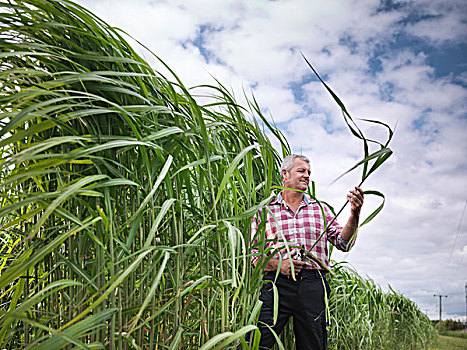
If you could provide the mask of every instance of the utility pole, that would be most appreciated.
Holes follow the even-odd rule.
[[[446,295],[440,295],[434,294],[434,297],[438,296],[439,298],[439,332],[441,332],[441,328],[442,314],[442,297],[449,297]]]
[[[466,282],[465,286],[465,290],[466,306],[466,312],[465,323],[465,327],[467,330],[467,282]]]

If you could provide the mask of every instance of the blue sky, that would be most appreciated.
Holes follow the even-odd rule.
[[[413,300],[432,318],[438,318],[438,300],[433,294],[449,294],[443,302],[443,317],[465,318],[465,285],[467,278],[467,214],[461,219],[467,198],[466,160],[467,140],[467,119],[465,106],[467,99],[467,3],[463,0],[372,1],[246,0],[137,0],[79,0],[78,2],[114,26],[122,28],[147,46],[173,68],[187,86],[214,82],[214,77],[230,88],[241,102],[243,91],[254,94],[263,109],[283,131],[295,152],[302,152],[311,158],[313,175],[320,197],[339,208],[345,200],[345,192],[359,182],[359,173],[355,172],[330,185],[331,181],[362,158],[362,144],[350,134],[335,103],[301,58],[301,51],[344,102],[353,117],[376,119],[397,127],[391,146],[395,153],[381,169],[365,183],[365,189],[377,189],[386,195],[386,206],[380,215],[360,231],[356,246],[349,254],[336,253],[333,258],[347,261],[362,275],[371,277],[385,290],[388,284]],[[387,131],[374,125],[360,122],[360,126],[368,137],[385,140]],[[378,198],[367,197],[363,214],[367,215],[379,205]],[[162,73],[164,69],[144,49],[137,50]],[[345,215],[338,221],[345,222]]]

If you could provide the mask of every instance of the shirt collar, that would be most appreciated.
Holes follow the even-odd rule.
[[[279,192],[278,196],[271,202],[269,203],[272,205],[277,204],[281,204],[283,200],[282,196],[282,192]],[[303,194],[303,201],[307,204],[305,205],[310,205],[311,201],[310,200],[306,194]]]

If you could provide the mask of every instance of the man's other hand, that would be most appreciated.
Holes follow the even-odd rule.
[[[282,261],[282,264],[280,270],[281,273],[287,276],[291,276],[292,274],[292,270],[291,266],[293,262],[295,276],[297,276],[300,271],[304,267],[305,263],[306,262],[302,261],[291,259],[286,259]]]

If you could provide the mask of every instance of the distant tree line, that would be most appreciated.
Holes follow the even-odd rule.
[[[441,321],[441,333],[448,331],[452,331],[463,330],[465,327],[464,323],[459,320],[456,321],[451,319]],[[439,321],[433,320],[432,321],[433,325],[434,323],[435,329],[439,329]]]

